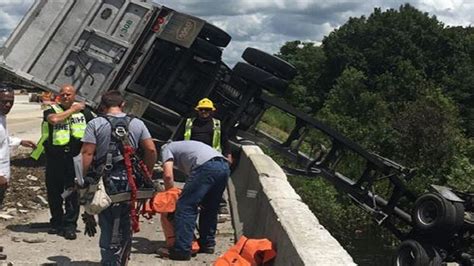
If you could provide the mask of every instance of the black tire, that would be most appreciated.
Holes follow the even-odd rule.
[[[431,246],[427,245],[423,245],[415,240],[404,240],[400,245],[397,250],[394,261],[394,266],[438,266],[442,265],[442,259],[438,252]]]
[[[455,225],[454,227],[456,230],[462,227],[464,223],[464,215],[465,209],[464,205],[460,202],[452,202],[453,206],[454,204],[455,214]]]
[[[294,78],[297,73],[296,68],[287,62],[277,57],[264,52],[260,50],[254,48],[248,47],[242,55],[242,58],[249,63],[253,65],[263,69],[268,72],[278,77],[286,80],[290,80]]]
[[[435,233],[440,237],[444,237],[449,236],[462,226],[464,213],[464,208],[461,203],[455,203],[450,201],[436,193],[426,193],[418,198],[415,203],[415,206],[412,215],[412,219],[416,228],[420,230],[420,232],[428,234]]]
[[[205,40],[200,38],[196,38],[191,47],[192,50],[194,54],[204,59],[212,61],[220,61],[222,54],[222,50],[218,47],[210,43]]]
[[[242,62],[238,62],[233,68],[234,74],[239,76],[248,81],[253,82],[259,85],[272,92],[279,93],[283,93],[288,86],[288,82],[277,77],[255,66],[250,65]]]
[[[210,43],[217,46],[221,47],[225,47],[229,44],[231,40],[231,36],[226,32],[223,30],[209,23],[205,23],[205,24],[198,35],[201,38],[208,41]]]

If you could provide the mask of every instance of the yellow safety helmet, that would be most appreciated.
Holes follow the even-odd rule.
[[[214,106],[213,102],[209,99],[208,98],[204,98],[199,101],[197,107],[196,105],[195,110],[204,109],[212,109],[212,111],[215,111],[217,109]]]

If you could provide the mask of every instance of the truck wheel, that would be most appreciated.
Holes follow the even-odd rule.
[[[442,259],[438,252],[432,247],[428,245],[424,245],[414,240],[404,240],[400,245],[397,250],[395,258],[394,265],[399,266],[438,266],[442,265]]]
[[[248,81],[254,82],[259,85],[272,92],[279,93],[284,92],[288,85],[288,82],[277,77],[255,66],[250,65],[242,62],[238,62],[233,69],[234,73],[239,76]]]
[[[222,50],[214,45],[200,38],[196,38],[191,47],[193,53],[202,58],[207,60],[214,61],[220,61],[222,54]]]
[[[209,23],[205,23],[205,24],[198,35],[201,38],[206,40],[210,43],[217,46],[221,47],[225,47],[229,44],[231,40],[231,36],[223,30]]]
[[[439,194],[435,193],[426,193],[418,198],[416,201],[412,216],[415,227],[425,233],[435,233],[440,236],[448,236],[456,231],[463,223],[464,209],[461,203],[453,202],[446,199]]]
[[[464,215],[465,209],[464,205],[460,202],[450,202],[454,205],[455,213],[454,217],[455,217],[454,225],[453,229],[456,231],[463,226],[464,222]]]
[[[293,79],[296,75],[296,68],[287,62],[277,57],[264,52],[260,50],[254,48],[248,47],[242,55],[242,58],[249,63],[275,75],[276,76],[283,79],[289,80]]]

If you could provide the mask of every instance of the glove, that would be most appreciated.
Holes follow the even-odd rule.
[[[89,237],[93,237],[97,232],[96,228],[97,224],[95,220],[94,216],[84,212],[82,215],[82,219],[85,225],[84,235],[88,235]]]

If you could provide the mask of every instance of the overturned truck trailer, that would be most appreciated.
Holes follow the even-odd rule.
[[[127,100],[127,111],[143,119],[156,139],[165,140],[173,138],[176,131],[198,100],[204,97],[211,97],[217,106],[217,117],[223,121],[223,127],[237,126],[242,129],[250,127],[256,120],[256,115],[262,112],[263,105],[256,102],[255,98],[263,88],[281,90],[287,86],[287,80],[295,76],[295,69],[284,61],[256,49],[248,48],[246,53],[250,63],[239,63],[231,70],[221,59],[223,49],[232,39],[225,31],[203,20],[148,1],[102,0],[89,1],[61,0],[54,1],[36,0],[32,6],[6,42],[0,53],[0,67],[43,89],[57,93],[62,84],[72,84],[76,87],[79,98],[93,108],[97,106],[104,91],[115,89],[123,92]]]
[[[288,83],[296,74],[295,68],[283,60],[253,48],[247,48],[241,57],[248,63],[240,62],[231,68],[222,62],[222,52],[232,39],[226,32],[203,20],[147,1],[121,0],[57,0],[53,1],[37,0],[0,50],[0,67],[40,88],[57,93],[62,84],[72,84],[77,88],[78,96],[93,108],[97,106],[103,93],[115,89],[121,91],[127,99],[127,112],[142,118],[155,138],[163,141],[175,138],[175,134],[200,98],[210,97],[217,106],[217,116],[231,136],[236,135],[262,143],[292,159],[304,168],[293,169],[286,166],[287,173],[313,177],[324,177],[343,193],[347,194],[360,206],[371,213],[378,224],[386,227],[403,241],[396,255],[395,265],[440,265],[445,261],[454,261],[467,265],[473,265],[474,215],[474,193],[463,193],[436,186],[434,192],[419,196],[410,192],[408,184],[415,174],[412,170],[367,151],[344,136],[272,95],[286,89]],[[296,121],[294,132],[302,131],[302,135],[291,133],[286,143],[281,143],[255,127],[265,110],[271,106],[295,117]],[[329,152],[311,157],[299,151],[309,130],[318,130],[330,140]],[[339,172],[339,162],[350,151],[367,163],[361,176],[345,176]],[[376,194],[377,182],[388,182],[390,189],[387,195]],[[282,145],[297,142],[291,149]],[[410,202],[412,207],[402,206],[402,202]]]

